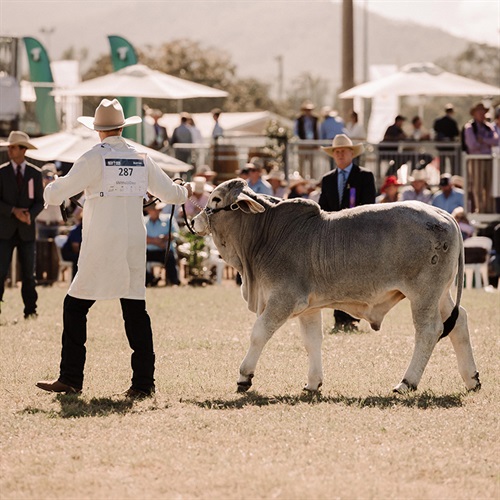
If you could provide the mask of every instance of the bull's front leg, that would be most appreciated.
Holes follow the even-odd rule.
[[[284,308],[282,303],[279,307],[273,307],[273,301],[269,300],[266,309],[257,319],[253,327],[250,339],[250,346],[245,357],[240,366],[240,375],[237,384],[238,388],[238,392],[245,392],[251,387],[257,363],[264,347],[275,331],[285,323],[288,317],[287,311],[290,308]]]
[[[299,321],[304,345],[308,354],[309,362],[308,380],[307,384],[304,388],[305,391],[315,392],[321,387],[323,379],[322,360],[322,355],[321,350],[323,338],[322,325],[322,318],[321,309],[312,313],[304,314],[299,317]]]

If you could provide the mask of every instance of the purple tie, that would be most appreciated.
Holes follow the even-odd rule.
[[[23,184],[23,176],[21,168],[21,165],[17,165],[16,174],[16,178],[18,186],[19,191],[21,191]]]

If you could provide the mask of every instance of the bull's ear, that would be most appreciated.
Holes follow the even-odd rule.
[[[261,213],[265,211],[265,208],[259,203],[249,196],[242,192],[240,192],[236,200],[237,205],[243,212],[248,213]]]

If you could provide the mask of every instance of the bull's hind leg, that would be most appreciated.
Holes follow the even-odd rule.
[[[250,346],[245,357],[240,366],[240,375],[237,383],[238,387],[238,392],[246,392],[251,386],[256,366],[263,349],[268,341],[276,331],[279,328],[284,324],[293,310],[293,306],[287,307],[284,303],[277,304],[278,301],[270,299],[263,313],[257,319],[253,327],[250,339]]]
[[[411,303],[413,320],[415,328],[415,343],[413,355],[402,381],[394,388],[394,392],[404,393],[412,390],[416,390],[434,348],[443,329],[443,325],[438,306],[438,299],[433,300],[430,297],[424,301],[415,301]]]
[[[459,373],[464,381],[468,390],[479,390],[481,386],[473,354],[469,333],[466,310],[460,307],[458,319],[454,328],[449,334],[457,359]],[[454,304],[449,293],[442,299],[441,312],[443,320],[448,318],[454,306]]]
[[[322,328],[322,319],[321,310],[299,316],[299,320],[301,332],[306,350],[308,354],[309,362],[308,381],[304,389],[312,392],[316,391],[321,387],[323,378],[321,349],[323,337]]]

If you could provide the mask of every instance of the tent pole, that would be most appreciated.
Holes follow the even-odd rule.
[[[139,144],[143,144],[143,131],[144,121],[142,121],[137,127],[137,141]],[[136,99],[136,114],[142,118],[144,120],[142,109],[142,98],[138,97]]]

